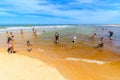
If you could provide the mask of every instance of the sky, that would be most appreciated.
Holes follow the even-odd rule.
[[[0,0],[0,24],[119,24],[120,22],[120,0]]]

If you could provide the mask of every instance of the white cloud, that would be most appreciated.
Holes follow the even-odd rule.
[[[44,1],[42,0],[7,0],[4,2],[12,6],[13,11],[16,11],[20,13],[38,13],[36,12],[41,13],[38,11],[49,11],[54,8],[53,5],[52,5],[45,0]]]
[[[79,22],[94,22],[96,21],[101,22],[105,22],[115,18],[118,16],[119,16],[120,11],[116,10],[106,10],[108,11],[104,10],[98,9],[94,11],[88,10],[73,10],[75,9],[67,10],[62,10],[58,8],[61,7],[68,7],[72,5],[72,6],[76,6],[74,4],[70,4],[64,5],[61,4],[57,5],[52,4],[46,0],[6,0],[2,2],[2,4],[4,3],[10,6],[5,8],[0,8],[0,15],[5,15],[14,16],[17,14],[9,13],[9,11],[12,11],[20,14],[29,14],[25,17],[33,17],[38,18],[42,16],[39,16],[39,14],[43,14],[45,14],[61,17],[65,17],[70,18],[74,21]],[[90,3],[90,4],[94,3],[94,0],[76,0],[75,4],[76,3]],[[56,19],[60,21],[61,18],[58,18]],[[118,8],[119,5],[120,4],[116,4]],[[34,15],[28,15],[31,14],[32,14]],[[110,5],[108,4],[107,4],[106,5]],[[38,14],[36,15],[33,14]],[[102,4],[104,5],[106,4]],[[114,5],[115,7],[115,4]]]
[[[16,16],[18,15],[14,14],[7,12],[11,9],[8,9],[0,8],[0,16]]]
[[[95,1],[93,0],[76,0],[76,2],[83,3],[93,3]]]
[[[7,12],[2,12],[4,11],[0,12],[0,16],[17,16],[17,15]]]

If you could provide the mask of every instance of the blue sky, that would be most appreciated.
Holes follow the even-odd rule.
[[[0,24],[119,24],[120,22],[120,0],[1,0],[0,3]]]

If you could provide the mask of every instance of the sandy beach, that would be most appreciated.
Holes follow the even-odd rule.
[[[84,46],[84,44],[81,44],[81,46],[76,44],[70,44],[66,45],[66,43],[62,43],[58,45],[54,45],[51,41],[48,43],[46,41],[46,40],[42,42],[43,38],[44,40],[44,35],[40,35],[36,38],[33,36],[31,32],[24,32],[24,36],[21,36],[19,32],[15,33],[14,32],[16,44],[15,45],[15,49],[16,53],[11,54],[7,53],[7,49],[6,40],[7,42],[6,36],[3,36],[1,41],[0,56],[0,80],[46,80],[120,80],[120,68],[119,70],[120,64],[120,55],[117,54],[111,51],[104,49],[99,49],[97,50],[93,48]],[[30,40],[33,46],[32,45],[32,50],[31,52],[27,52],[26,49],[26,41],[29,40]],[[1,34],[4,35],[5,35],[5,33]]]
[[[9,54],[5,52],[1,52],[0,55],[0,79],[3,80],[66,80],[59,72],[56,68],[51,66],[48,64],[41,61],[37,59],[28,57],[23,55],[13,54]]]
[[[120,0],[0,0],[0,80],[120,80]]]

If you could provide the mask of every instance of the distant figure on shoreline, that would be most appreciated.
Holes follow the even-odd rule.
[[[59,43],[60,36],[58,32],[56,32],[55,35],[55,42],[58,43]]]
[[[44,33],[47,31],[43,30],[43,34]]]
[[[28,51],[28,52],[32,51],[32,43],[31,45],[30,41],[27,41],[27,47],[26,51]]]
[[[23,29],[20,30],[21,35],[25,34],[23,33]]]
[[[6,37],[9,38],[10,36],[7,30],[6,35]]]
[[[32,31],[34,34],[35,29],[33,26]]]
[[[110,29],[108,32],[109,32],[109,39],[112,40],[113,33]]]

